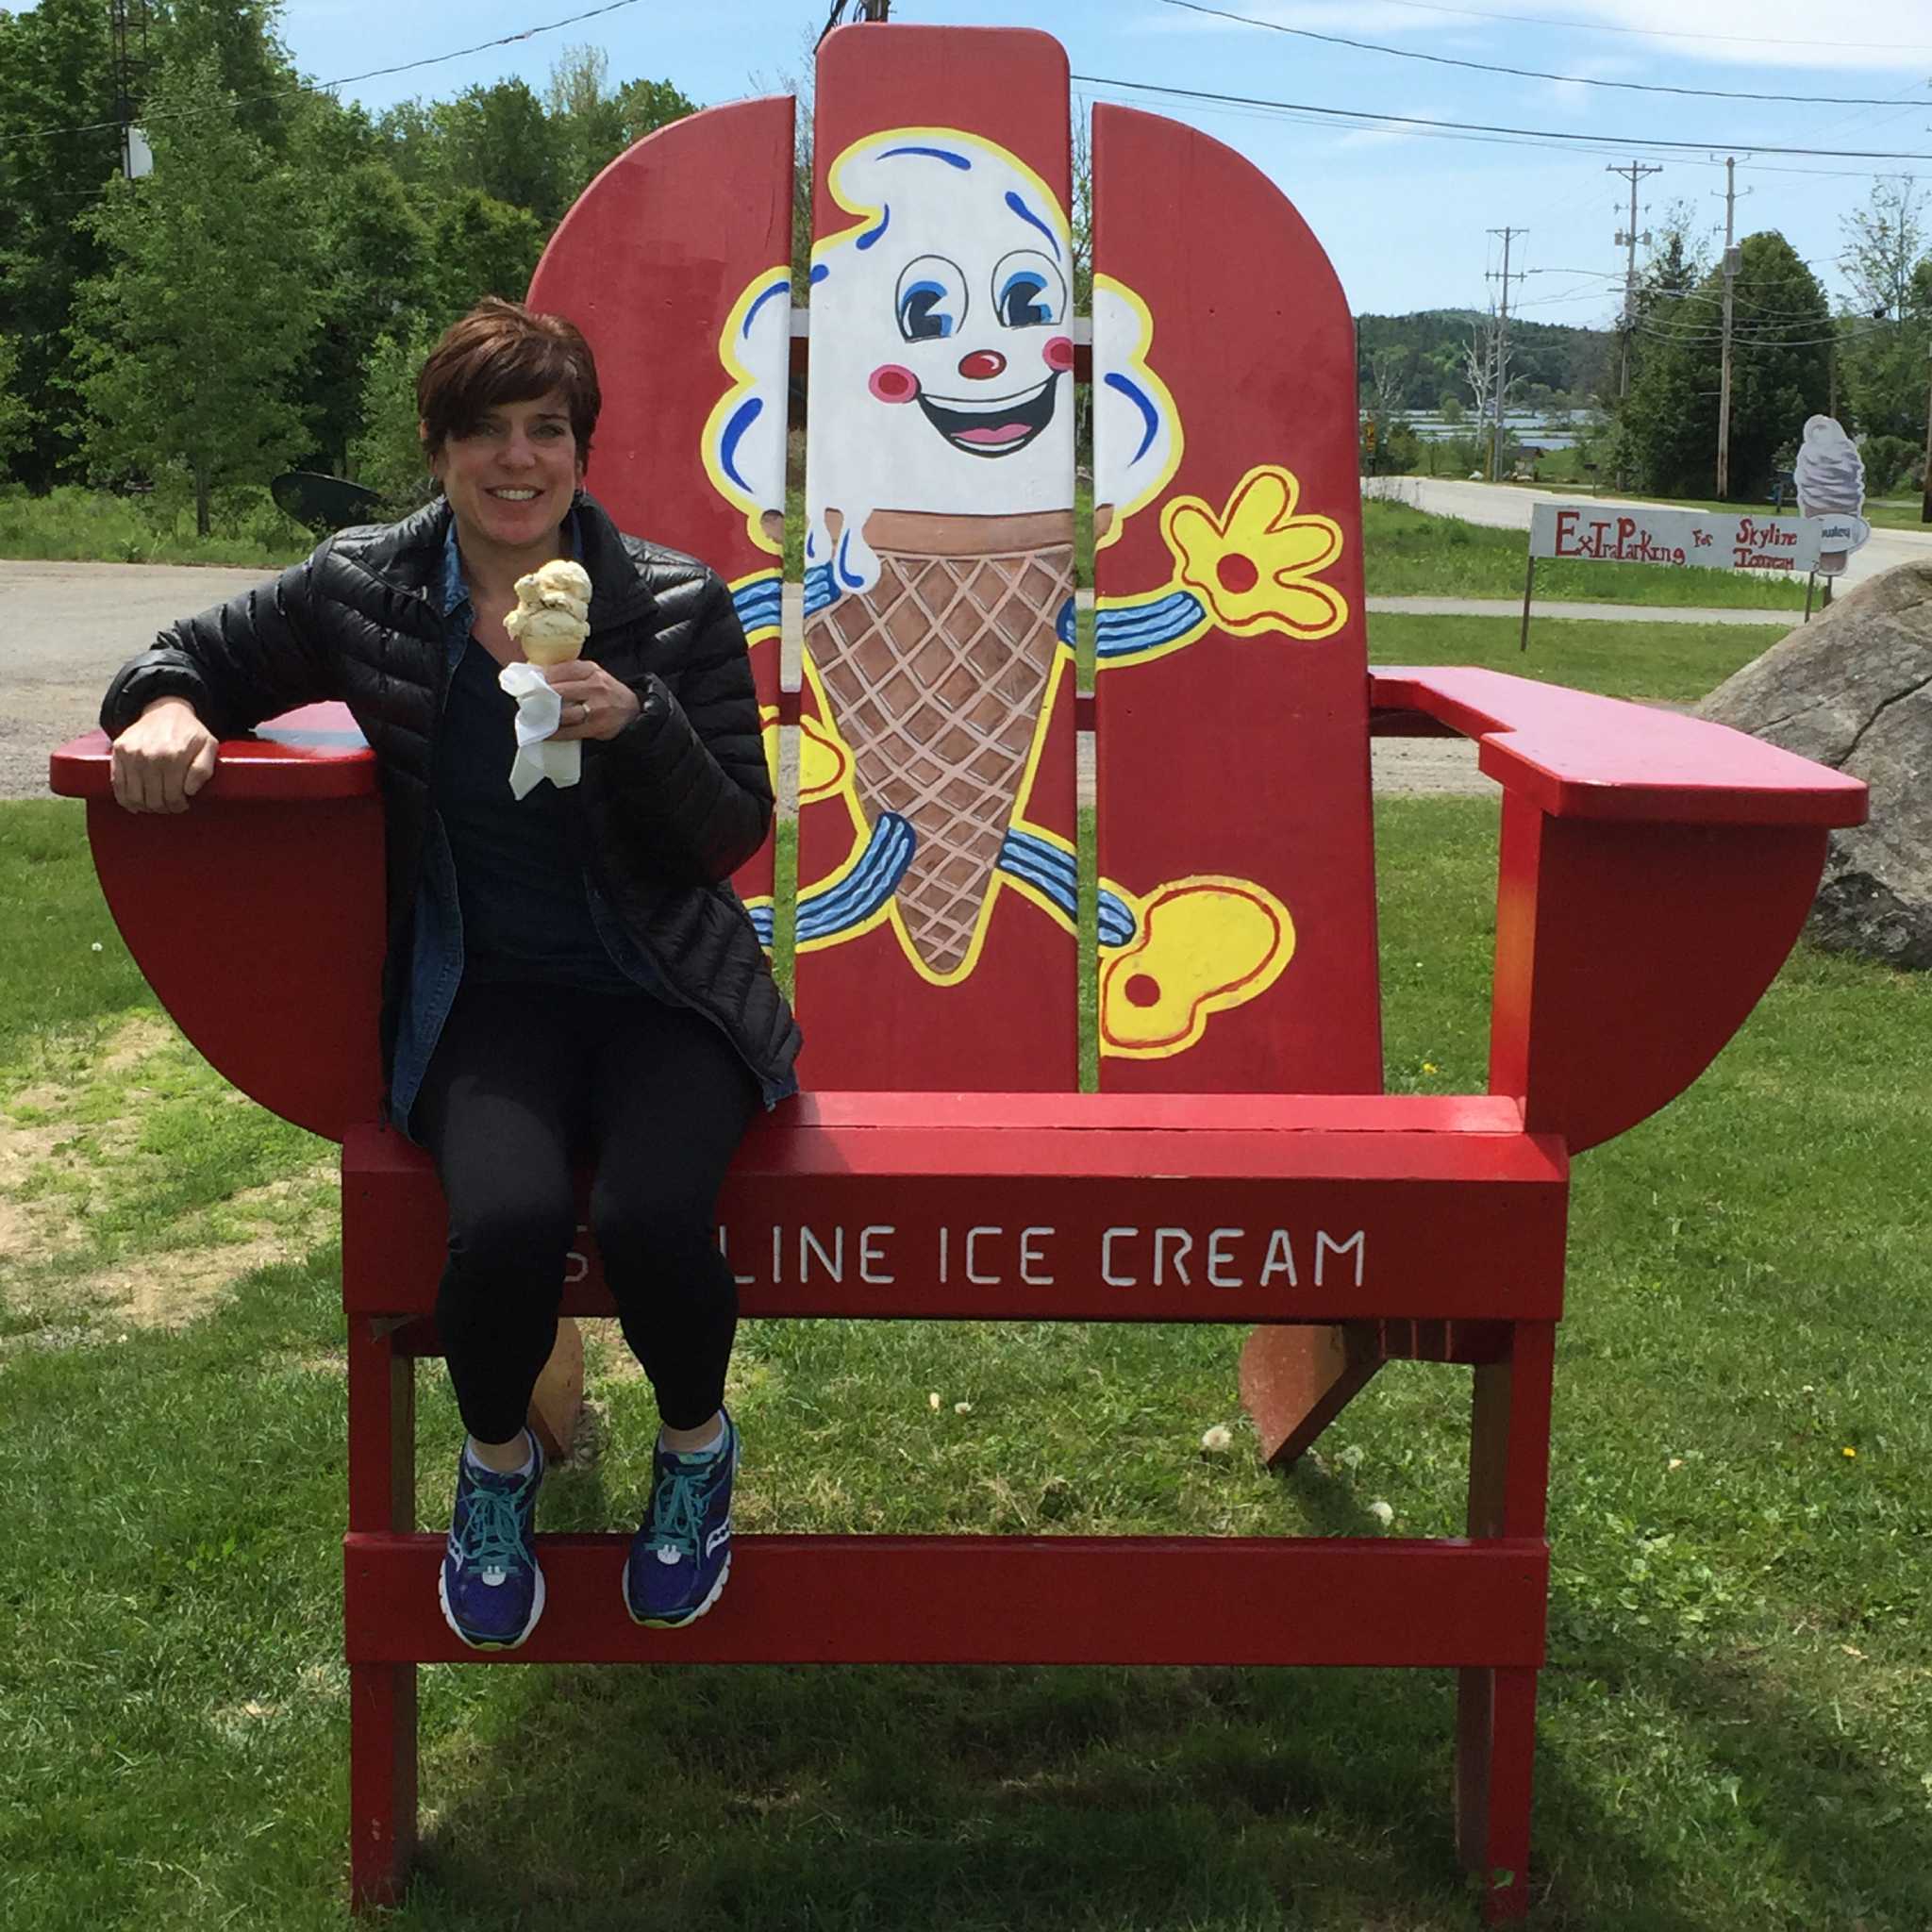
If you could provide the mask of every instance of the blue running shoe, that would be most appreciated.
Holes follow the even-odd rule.
[[[525,1474],[501,1475],[474,1467],[467,1454],[461,1451],[451,1530],[439,1579],[439,1597],[445,1623],[465,1644],[477,1649],[512,1649],[525,1642],[545,1607],[545,1585],[537,1558],[533,1532],[534,1508],[544,1468],[541,1446],[530,1435],[532,1464]]]
[[[705,1615],[722,1594],[730,1568],[731,1496],[739,1451],[739,1434],[726,1412],[724,1441],[709,1451],[686,1456],[657,1449],[649,1516],[632,1541],[624,1578],[626,1608],[635,1623],[674,1629]]]

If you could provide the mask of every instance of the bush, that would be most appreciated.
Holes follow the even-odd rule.
[[[1865,468],[1865,487],[1868,497],[1883,496],[1922,488],[1924,457],[1923,448],[1910,439],[1882,434],[1863,438],[1859,446]]]
[[[38,498],[17,486],[0,490],[0,556],[20,559],[228,564],[274,569],[298,559],[313,546],[313,535],[282,515],[264,486],[233,486],[216,491],[211,501],[211,532],[206,541],[196,536],[192,488],[186,476],[170,472],[149,491],[138,494],[61,486]]]

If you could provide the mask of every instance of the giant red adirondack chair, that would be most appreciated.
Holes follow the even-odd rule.
[[[590,483],[624,525],[705,556],[734,585],[773,732],[798,741],[797,984],[808,1092],[752,1131],[720,1211],[748,1315],[1218,1321],[1252,1324],[1241,1385],[1267,1454],[1294,1456],[1386,1357],[1475,1364],[1465,1539],[745,1538],[721,1606],[682,1633],[642,1632],[625,1618],[616,1581],[625,1535],[544,1538],[549,1610],[517,1661],[601,1660],[1403,1664],[1457,1670],[1458,1847],[1497,1919],[1524,1910],[1535,1699],[1545,1622],[1544,1500],[1555,1325],[1561,1309],[1569,1157],[1644,1118],[1691,1081],[1743,1019],[1788,953],[1815,891],[1829,828],[1862,816],[1860,785],[1720,728],[1485,672],[1366,668],[1352,320],[1324,254],[1282,193],[1227,147],[1163,118],[1101,107],[1092,123],[1098,692],[1075,696],[1072,570],[1073,385],[1091,374],[1070,308],[1068,72],[1057,43],[1034,33],[866,25],[835,32],[819,58],[805,658],[781,664],[779,554],[788,376],[800,344],[790,276],[792,103],[765,98],[703,112],[641,142],[597,179],[557,232],[530,298],[577,319],[596,347],[607,398]],[[435,1607],[440,1536],[414,1524],[412,1388],[441,1260],[442,1206],[425,1157],[376,1124],[382,832],[370,758],[345,712],[318,707],[232,745],[187,820],[135,818],[112,806],[99,735],[56,755],[55,789],[86,796],[102,883],[134,952],[188,1037],[263,1105],[342,1142],[350,1458],[344,1614],[352,1685],[352,1896],[358,1906],[395,1895],[415,1841],[415,1665],[471,1660]],[[1382,1094],[1368,770],[1371,733],[1461,732],[1503,793],[1490,1091],[1446,1098]],[[1076,748],[1088,733],[1097,752],[1099,1092],[1076,1092]],[[774,905],[769,854],[737,882],[758,919]],[[592,1257],[566,1307],[608,1310]]]

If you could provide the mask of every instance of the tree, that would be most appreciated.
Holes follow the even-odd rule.
[[[527,209],[506,204],[474,189],[455,195],[439,209],[431,234],[430,316],[438,331],[465,313],[482,295],[492,294],[522,300],[547,239],[548,227]]]
[[[640,140],[662,126],[697,110],[694,103],[669,81],[632,80],[613,92],[608,85],[608,61],[602,50],[590,45],[568,48],[553,67],[543,101],[555,136],[562,172],[562,200],[567,208],[608,163]]]
[[[169,69],[155,94],[155,174],[144,182],[118,182],[89,218],[108,265],[78,292],[75,344],[86,410],[86,447],[96,472],[181,466],[193,481],[199,533],[208,534],[210,491],[227,483],[262,482],[302,443],[303,425],[289,390],[320,322],[308,224],[291,178],[244,127],[213,58],[205,54],[184,67]]]
[[[558,220],[566,208],[564,156],[559,136],[535,94],[522,80],[514,78],[488,87],[472,87],[455,100],[433,109],[448,148],[448,178],[501,203],[534,213],[546,229]]]
[[[101,267],[100,247],[91,228],[75,218],[90,207],[118,165],[118,136],[111,127],[56,133],[109,118],[112,104],[107,8],[91,0],[44,0],[31,12],[0,15],[0,333],[13,341],[16,356],[15,392],[25,408],[25,441],[16,445],[15,474],[32,489],[42,490],[78,469],[77,441],[71,428],[67,336],[75,288]]]
[[[1839,385],[1846,405],[1844,413],[1863,437],[1922,443],[1926,408],[1928,351],[1932,351],[1932,265],[1923,216],[1926,197],[1910,176],[1875,179],[1867,206],[1842,218],[1844,246],[1838,262],[1853,291],[1852,312],[1841,318],[1839,327]],[[1887,460],[1894,473],[1901,467],[1894,455]]]
[[[301,82],[275,33],[281,0],[150,0],[150,34],[165,60],[181,73],[211,60],[217,84],[231,96],[240,125],[276,153],[288,151],[294,124],[289,109],[300,96]]]
[[[1734,287],[1735,321],[1729,460],[1733,495],[1744,498],[1767,494],[1778,447],[1793,436],[1809,414],[1823,411],[1828,399],[1830,319],[1824,294],[1814,275],[1779,233],[1769,231],[1745,238]],[[1650,342],[1622,415],[1622,455],[1635,466],[1640,487],[1666,494],[1708,495],[1714,491],[1721,343],[1722,272],[1713,272],[1683,300],[1659,306],[1646,324]]]
[[[1872,317],[1903,319],[1914,307],[1914,276],[1926,257],[1926,237],[1922,218],[1926,196],[1912,176],[1883,176],[1875,178],[1866,206],[1840,218],[1844,244],[1837,263],[1854,291],[1856,306]]]
[[[28,441],[30,417],[26,405],[17,388],[18,352],[13,342],[0,337],[0,466],[4,466]]]
[[[350,448],[357,478],[377,492],[388,513],[399,517],[426,500],[434,492],[417,430],[416,377],[435,341],[433,333],[424,327],[415,332],[386,335],[377,341],[365,360],[358,402],[359,430]]]
[[[319,254],[327,270],[321,294],[320,332],[306,364],[300,387],[308,404],[316,458],[326,468],[346,466],[350,442],[361,429],[360,392],[364,367],[377,340],[408,329],[425,314],[431,291],[432,252],[430,229],[391,171],[377,161],[365,161],[331,177],[315,195]]]

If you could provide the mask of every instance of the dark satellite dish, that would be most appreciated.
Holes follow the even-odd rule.
[[[291,519],[318,531],[332,532],[370,519],[381,501],[375,491],[348,480],[324,474],[298,471],[280,474],[269,485],[275,504]]]

